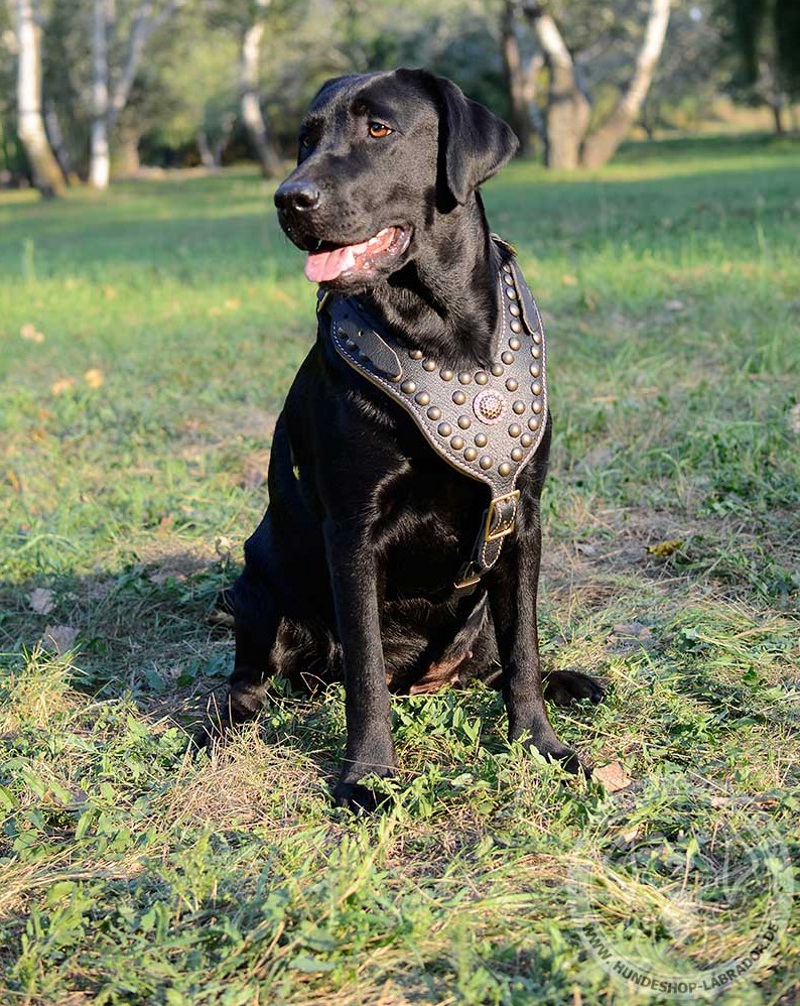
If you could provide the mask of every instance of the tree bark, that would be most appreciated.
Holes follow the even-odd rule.
[[[34,183],[44,197],[49,198],[62,195],[65,188],[65,181],[47,138],[42,113],[41,31],[35,0],[15,0],[16,25],[19,50],[17,83],[18,133],[33,173]]]
[[[92,61],[93,73],[92,96],[92,118],[90,130],[90,151],[89,184],[96,189],[106,189],[109,183],[110,173],[110,154],[108,137],[109,127],[108,41],[109,19],[109,9],[108,0],[94,0],[92,31]]]
[[[282,172],[282,164],[270,141],[265,120],[260,106],[259,66],[261,45],[266,28],[266,12],[271,0],[255,0],[255,13],[251,22],[244,31],[240,55],[240,87],[242,116],[249,136],[254,148],[264,176],[268,178],[278,177]]]
[[[627,135],[637,116],[646,96],[662,51],[669,20],[671,0],[652,0],[642,46],[638,54],[634,73],[629,84],[602,125],[585,139],[582,154],[582,164],[589,168],[598,168],[609,161]]]
[[[522,157],[531,154],[531,143],[532,125],[528,102],[526,98],[526,82],[516,25],[515,0],[505,0],[501,30],[502,42],[502,53],[505,77],[511,112],[511,124],[520,142],[519,153]]]
[[[559,30],[552,16],[544,12],[535,15],[534,24],[537,39],[543,51],[550,70],[550,83],[548,101],[546,163],[549,168],[572,170],[579,166],[581,142],[588,126],[590,111],[589,103],[579,87],[573,61]]]

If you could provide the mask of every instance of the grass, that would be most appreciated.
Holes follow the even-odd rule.
[[[331,808],[328,789],[342,751],[343,709],[338,689],[311,701],[284,695],[226,749],[196,763],[185,756],[186,730],[229,673],[232,637],[213,616],[215,596],[238,568],[242,542],[263,512],[271,428],[286,389],[312,338],[313,291],[273,219],[270,187],[246,171],[118,185],[105,197],[78,190],[53,207],[22,193],[0,194],[0,951],[3,1004],[152,1003],[624,1003],[673,1001],[672,992],[644,993],[632,974],[704,976],[701,992],[730,1005],[796,1002],[800,936],[787,908],[789,866],[798,859],[800,508],[800,149],[787,142],[715,140],[631,146],[616,165],[596,177],[548,176],[531,165],[513,164],[485,192],[492,225],[515,244],[548,326],[556,436],[547,491],[541,636],[549,666],[594,668],[612,688],[598,710],[553,711],[561,736],[597,765],[612,764],[633,782],[610,795],[506,744],[501,702],[484,689],[399,700],[392,706],[400,773],[390,811],[364,821]],[[725,979],[723,962],[749,955],[771,918],[775,950],[741,976]]]

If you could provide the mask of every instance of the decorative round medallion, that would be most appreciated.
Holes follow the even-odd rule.
[[[503,414],[505,408],[505,404],[502,397],[495,391],[491,389],[486,389],[474,397],[473,404],[473,410],[478,418],[483,422],[490,425],[499,421]]]

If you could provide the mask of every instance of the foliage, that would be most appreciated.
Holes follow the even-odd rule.
[[[570,878],[592,853],[640,865],[640,884],[609,890],[608,911],[657,951],[674,938],[692,947],[709,930],[676,899],[653,903],[653,886],[676,894],[700,884],[716,914],[729,910],[731,890],[715,887],[714,843],[729,825],[766,821],[798,857],[798,692],[800,576],[796,516],[800,504],[797,151],[784,140],[633,145],[601,177],[573,179],[516,162],[485,190],[492,225],[516,245],[548,328],[556,434],[546,498],[541,637],[548,666],[593,668],[612,688],[598,710],[552,711],[562,736],[594,763],[620,762],[635,784],[611,798],[506,744],[500,696],[481,688],[393,702],[401,775],[386,813],[361,821],[331,808],[328,789],[342,752],[343,708],[339,689],[309,700],[276,693],[256,725],[212,758],[186,759],[186,733],[230,668],[233,646],[228,630],[209,617],[265,504],[264,475],[274,416],[312,337],[314,291],[266,207],[273,189],[248,171],[120,184],[100,198],[84,189],[45,209],[28,192],[0,194],[0,858],[0,999],[25,1003],[256,1003],[286,1002],[642,1003],[654,1000],[608,976],[581,939],[581,916]],[[763,972],[716,992],[726,1006],[752,1006],[791,998],[800,964],[796,915]],[[762,889],[744,909],[745,930],[756,924]],[[739,939],[729,933],[717,950],[736,952]],[[598,827],[611,818],[627,836]]]

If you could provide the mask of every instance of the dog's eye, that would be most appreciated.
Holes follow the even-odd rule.
[[[391,128],[378,121],[372,121],[368,123],[368,130],[370,137],[378,139],[379,138],[383,138],[394,132]]]
[[[299,138],[299,146],[304,149],[308,149],[311,145],[311,139],[309,133],[303,133]]]

